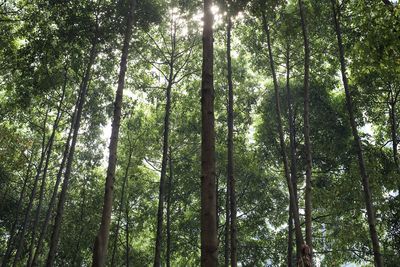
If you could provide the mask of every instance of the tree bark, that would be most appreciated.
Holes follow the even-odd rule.
[[[202,125],[201,134],[202,138],[201,143],[201,266],[208,267],[213,267],[218,265],[218,260],[217,226],[216,222],[217,212],[216,208],[215,159],[215,140],[214,117],[214,97],[213,74],[213,15],[211,11],[213,0],[203,0],[204,5],[203,44],[202,79],[201,92],[201,101]]]
[[[94,64],[97,53],[96,50],[98,41],[96,36],[93,41],[90,53],[89,60],[81,85],[79,100],[76,112],[73,123],[73,130],[72,139],[68,155],[61,192],[60,192],[56,215],[50,242],[50,247],[46,262],[46,267],[53,267],[55,258],[57,252],[57,248],[60,235],[62,219],[64,211],[64,207],[72,169],[72,165],[74,157],[74,154],[78,136],[81,120],[83,108],[85,102],[92,65]]]
[[[311,181],[312,177],[312,157],[310,135],[310,123],[309,106],[310,102],[309,81],[310,59],[310,52],[309,43],[308,28],[306,18],[306,12],[303,1],[298,0],[300,12],[302,29],[304,45],[304,113],[303,117],[304,123],[304,139],[306,162],[306,174],[305,197],[305,208],[306,242],[310,250],[310,264],[312,264],[312,186]]]
[[[371,241],[373,249],[375,266],[379,267],[383,267],[383,260],[380,251],[380,246],[376,228],[376,221],[368,175],[366,169],[362,146],[357,127],[354,114],[352,100],[346,71],[346,67],[343,43],[342,42],[342,34],[339,20],[340,16],[340,12],[337,8],[336,0],[331,0],[335,30],[337,38],[338,44],[339,59],[341,67],[342,80],[346,97],[346,105],[348,112],[357,155],[360,172],[363,188],[368,220]]]
[[[93,261],[92,266],[98,266],[100,267],[105,266],[106,260],[107,250],[109,235],[109,231],[111,219],[115,173],[117,160],[117,151],[119,132],[121,117],[121,112],[123,96],[123,91],[125,83],[125,78],[129,48],[129,44],[131,39],[133,24],[133,15],[136,4],[136,0],[131,0],[126,22],[126,28],[124,36],[118,81],[118,85],[114,105],[114,109],[109,151],[109,157],[108,164],[105,187],[104,200],[100,229],[99,230],[94,243],[93,256]]]
[[[227,139],[228,161],[227,171],[228,177],[228,190],[227,190],[229,198],[230,220],[230,259],[232,267],[237,267],[237,242],[236,213],[236,199],[235,188],[234,165],[234,159],[233,155],[234,151],[233,137],[234,125],[234,116],[233,107],[234,103],[233,92],[232,64],[231,59],[231,38],[232,22],[230,13],[228,11],[227,38],[227,65],[228,93],[228,141]]]
[[[34,246],[36,237],[36,233],[40,217],[44,195],[46,184],[47,173],[49,164],[51,158],[54,141],[55,135],[58,129],[59,124],[63,114],[62,109],[63,102],[65,97],[67,82],[67,69],[65,69],[63,85],[62,86],[62,94],[58,104],[56,117],[54,121],[51,134],[48,143],[49,143],[45,163],[43,170],[42,178],[39,195],[39,201],[35,212],[35,216],[32,228],[31,235],[31,242],[29,250],[29,254],[27,264],[27,266],[31,266],[33,258]]]
[[[292,212],[295,225],[296,243],[297,249],[301,251],[302,244],[304,243],[300,224],[299,212],[294,192],[293,184],[291,180],[286,152],[283,131],[281,113],[280,103],[279,96],[279,87],[276,75],[272,51],[269,27],[264,12],[262,15],[264,30],[267,36],[267,42],[270,67],[272,75],[274,87],[275,95],[275,101],[277,117],[277,127],[279,135],[280,149],[283,163],[284,171],[287,182],[288,187],[291,206],[293,207]]]

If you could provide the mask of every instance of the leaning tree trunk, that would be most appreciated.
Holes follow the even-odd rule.
[[[375,266],[379,267],[383,267],[383,261],[380,249],[379,241],[376,229],[376,220],[369,180],[366,170],[365,160],[364,159],[361,141],[358,131],[355,119],[353,108],[352,99],[348,82],[344,52],[341,29],[339,19],[340,13],[337,9],[337,5],[336,0],[331,0],[333,13],[334,24],[338,43],[339,57],[341,68],[342,79],[346,97],[346,104],[348,112],[357,155],[360,172],[363,188],[368,220],[371,241],[373,249]]]
[[[75,116],[73,122],[73,130],[72,139],[68,155],[61,192],[60,192],[56,215],[52,234],[50,244],[49,243],[50,249],[47,258],[46,263],[46,267],[52,267],[54,264],[61,228],[62,219],[64,211],[64,207],[72,169],[72,165],[74,157],[74,154],[78,136],[81,120],[83,108],[85,102],[92,65],[93,65],[97,54],[96,50],[97,44],[97,36],[93,41],[90,53],[89,60],[81,85],[79,100]]]
[[[201,138],[202,136],[201,145],[201,266],[208,267],[213,267],[218,265],[218,261],[217,224],[216,196],[215,171],[215,140],[214,117],[214,97],[213,74],[213,15],[211,11],[213,0],[204,0],[204,6],[203,45],[202,80],[201,91],[201,114],[202,121]]]
[[[114,105],[114,109],[109,151],[109,156],[105,187],[104,200],[100,229],[99,230],[95,240],[93,252],[93,266],[105,266],[111,218],[113,195],[113,190],[117,158],[117,151],[119,132],[121,117],[121,112],[123,96],[123,91],[125,83],[125,77],[127,66],[127,61],[129,49],[129,44],[131,39],[133,23],[133,15],[136,4],[136,0],[130,1],[130,6],[127,18],[120,64],[120,70],[118,80],[118,85]]]
[[[42,246],[47,230],[51,217],[56,200],[59,184],[60,184],[64,168],[67,160],[70,147],[70,142],[72,137],[73,129],[73,122],[75,119],[77,108],[79,101],[79,95],[77,100],[73,114],[71,117],[71,121],[72,121],[67,139],[65,143],[62,159],[56,178],[56,182],[54,186],[51,198],[49,203],[44,222],[43,222],[41,230],[32,261],[31,266],[37,266],[38,257],[41,252]]]
[[[30,177],[33,158],[34,156],[34,146],[32,146],[31,156],[29,157],[29,161],[26,174],[24,178],[23,186],[20,193],[17,205],[15,212],[15,219],[13,224],[11,227],[9,238],[8,237],[6,251],[3,257],[2,263],[1,267],[6,267],[11,254],[13,248],[13,244],[15,236],[16,229],[19,222],[19,217],[22,205],[23,200],[27,186],[27,183]]]
[[[13,263],[13,267],[17,266],[20,257],[23,249],[23,245],[25,241],[25,233],[27,229],[29,223],[29,219],[37,189],[37,187],[42,170],[45,157],[49,142],[46,143],[46,127],[49,110],[47,110],[44,121],[43,126],[42,148],[40,160],[38,165],[36,174],[34,180],[33,188],[32,188],[29,200],[28,206],[25,212],[24,219],[21,232],[19,233],[19,237],[16,254]]]
[[[45,190],[46,185],[46,181],[49,164],[51,158],[54,141],[55,135],[58,129],[59,124],[63,114],[62,109],[63,104],[66,91],[67,81],[67,69],[65,69],[63,85],[62,86],[62,94],[58,104],[56,117],[53,124],[52,128],[52,132],[48,141],[49,145],[48,144],[47,154],[43,171],[42,178],[39,195],[39,199],[37,207],[36,206],[35,216],[31,232],[31,242],[29,250],[29,254],[27,264],[27,266],[31,266],[33,258],[34,246],[36,237],[36,233],[40,217]]]
[[[228,158],[227,174],[228,180],[228,193],[229,201],[227,200],[229,208],[230,218],[230,223],[228,224],[230,227],[230,259],[232,267],[237,267],[237,248],[236,241],[237,237],[236,218],[236,202],[235,187],[234,166],[233,151],[234,153],[233,142],[233,115],[234,117],[233,108],[234,103],[233,94],[232,67],[231,58],[231,38],[232,22],[230,14],[228,12],[227,37],[227,65],[228,93],[228,138],[227,142]]]
[[[307,24],[306,17],[306,13],[303,1],[299,0],[299,6],[301,19],[301,23],[304,43],[304,113],[303,117],[304,123],[304,140],[306,159],[306,174],[305,197],[305,210],[306,242],[310,250],[310,264],[312,264],[312,187],[311,183],[312,167],[312,156],[311,152],[310,131],[310,124],[309,105],[310,101],[309,82],[310,56],[309,40]]]
[[[301,230],[299,212],[292,182],[289,171],[289,166],[287,157],[286,152],[284,136],[282,123],[280,103],[279,96],[279,88],[275,70],[274,62],[272,52],[270,33],[269,27],[264,12],[262,15],[264,29],[267,36],[267,42],[270,67],[272,75],[274,87],[275,95],[275,99],[277,118],[277,125],[279,136],[280,147],[284,170],[285,175],[287,182],[289,193],[290,201],[292,208],[292,212],[295,225],[296,243],[297,249],[300,250],[304,242]],[[302,255],[303,257],[308,255]],[[309,266],[308,264],[304,266]]]

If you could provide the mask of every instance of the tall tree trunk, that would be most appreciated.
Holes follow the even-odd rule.
[[[42,147],[40,159],[37,170],[34,180],[33,188],[32,188],[29,200],[28,206],[25,211],[24,220],[21,231],[19,237],[16,254],[13,263],[13,267],[17,266],[20,257],[23,249],[23,245],[25,241],[25,233],[27,229],[29,223],[29,219],[33,204],[37,189],[37,187],[42,170],[45,157],[49,142],[46,143],[46,126],[48,117],[49,109],[48,109],[45,116],[43,126]]]
[[[229,176],[227,176],[226,194],[225,209],[225,224],[224,233],[225,237],[224,256],[224,266],[229,267],[230,255],[229,256],[230,248],[230,201],[230,194],[229,189],[230,191],[229,180]]]
[[[237,267],[237,245],[236,210],[235,178],[234,175],[234,160],[233,155],[234,151],[233,136],[234,126],[233,128],[234,120],[233,104],[234,106],[233,89],[232,67],[231,58],[231,38],[232,22],[230,13],[228,13],[227,36],[227,62],[228,96],[228,138],[227,142],[228,158],[228,164],[227,168],[228,180],[229,205],[230,213],[230,259],[232,267]]]
[[[215,179],[216,175],[215,168],[215,140],[214,117],[214,97],[213,74],[213,15],[211,11],[213,0],[204,0],[204,5],[203,44],[202,79],[201,92],[201,102],[202,124],[201,134],[202,138],[201,145],[201,266],[213,267],[218,265],[218,254],[217,229],[216,218],[217,214],[216,203],[216,188]]]
[[[128,193],[125,208],[125,218],[126,222],[125,227],[125,234],[126,238],[125,241],[125,250],[126,266],[128,267],[130,266],[129,257],[129,253],[130,249],[129,244],[129,211],[130,209],[128,203],[129,205],[129,195]]]
[[[337,8],[336,0],[331,0],[333,13],[334,24],[338,43],[339,57],[341,68],[342,79],[346,97],[346,104],[348,112],[357,155],[360,172],[363,188],[370,234],[373,249],[375,266],[379,267],[383,267],[383,261],[380,249],[379,241],[376,229],[376,221],[368,175],[367,175],[362,146],[357,127],[354,114],[352,101],[346,70],[346,66],[344,53],[344,49],[342,41],[341,29],[339,20],[340,16],[340,12]]]
[[[310,59],[309,37],[308,32],[308,28],[306,18],[306,12],[303,1],[298,0],[300,12],[304,46],[304,113],[303,117],[304,123],[304,139],[306,162],[306,174],[305,197],[305,223],[306,229],[305,233],[306,237],[306,242],[311,251],[310,256],[310,260],[312,265],[312,187],[311,183],[312,169],[312,156],[311,152],[310,129],[310,123],[309,106],[310,102],[309,81]]]
[[[15,219],[13,224],[11,227],[9,238],[8,237],[6,251],[3,258],[1,267],[6,267],[9,259],[10,258],[13,247],[13,241],[14,243],[16,229],[19,221],[19,217],[22,205],[23,199],[24,198],[28,180],[30,179],[32,164],[32,163],[34,156],[34,148],[32,145],[32,149],[31,154],[29,158],[29,162],[27,168],[26,175],[25,175],[23,184],[18,201],[17,206],[15,213]]]
[[[66,91],[67,81],[67,67],[64,74],[64,79],[62,87],[62,94],[58,104],[56,117],[53,124],[52,129],[51,135],[48,142],[49,142],[45,164],[43,169],[43,173],[42,178],[39,195],[39,199],[37,207],[35,212],[35,216],[31,232],[31,242],[29,250],[29,254],[27,264],[27,266],[31,266],[33,258],[33,253],[36,235],[37,227],[39,222],[46,184],[47,173],[49,164],[51,158],[54,141],[55,135],[58,129],[59,124],[62,117],[62,107]]]
[[[125,192],[128,180],[129,175],[129,171],[131,163],[133,151],[131,150],[133,149],[130,145],[129,152],[128,161],[127,165],[125,169],[124,178],[122,186],[121,193],[119,209],[117,219],[117,224],[115,230],[114,237],[114,241],[112,254],[111,261],[111,266],[116,266],[115,260],[115,256],[117,251],[119,235],[119,231],[122,217],[122,214],[124,210],[125,202]]]
[[[169,149],[169,171],[168,188],[167,201],[166,220],[167,242],[166,247],[167,245],[166,252],[166,267],[170,267],[171,249],[171,198],[173,187],[173,168],[172,155],[171,146]]]
[[[398,95],[399,97],[400,90],[395,94],[392,89],[390,92],[389,109],[390,128],[392,143],[392,148],[393,158],[397,172],[400,172],[400,168],[398,156],[398,152],[397,145],[398,147],[397,134],[397,127],[396,110],[396,106]]]
[[[113,195],[113,190],[117,158],[117,151],[119,132],[121,117],[121,112],[123,96],[123,91],[125,83],[125,77],[127,66],[127,62],[129,50],[129,44],[131,39],[133,23],[134,19],[133,18],[134,10],[136,6],[136,0],[131,0],[126,22],[126,28],[124,36],[118,81],[118,85],[114,105],[114,109],[111,134],[109,149],[109,156],[104,195],[104,203],[102,213],[101,225],[95,240],[93,252],[93,261],[92,265],[101,267],[105,266],[111,218]]]
[[[298,203],[297,190],[297,164],[295,132],[294,120],[294,116],[292,106],[292,101],[290,85],[290,44],[288,43],[286,51],[286,89],[287,95],[288,117],[289,130],[290,144],[290,167],[291,179],[293,186],[296,203]],[[288,231],[288,248],[287,263],[288,267],[292,267],[292,262],[293,254],[292,256],[293,248],[293,223],[292,206],[290,203],[289,208]],[[300,256],[300,250],[297,250],[297,258],[301,257]]]
[[[56,215],[50,242],[50,247],[46,262],[46,267],[53,267],[55,258],[57,252],[57,248],[60,235],[62,219],[64,211],[64,207],[71,174],[74,155],[76,145],[80,126],[83,108],[85,102],[92,65],[94,64],[97,53],[96,50],[98,41],[96,36],[93,41],[90,53],[89,60],[81,85],[80,92],[79,100],[76,112],[76,116],[74,116],[73,126],[73,130],[72,139],[68,155],[61,192],[60,192]]]
[[[61,182],[62,175],[68,156],[70,148],[70,143],[72,136],[74,123],[78,105],[79,101],[79,94],[76,102],[73,114],[71,117],[71,124],[68,136],[65,143],[62,159],[59,168],[56,178],[56,182],[54,186],[52,194],[46,214],[44,222],[43,222],[41,230],[34,254],[33,260],[32,261],[31,266],[37,266],[38,257],[41,252],[42,246],[47,230],[51,217],[56,200],[59,185]]]
[[[172,47],[171,51],[171,55],[169,63],[169,72],[168,83],[166,89],[166,102],[164,120],[163,147],[162,161],[160,178],[159,191],[158,207],[157,218],[157,226],[156,239],[155,250],[154,267],[158,267],[161,266],[161,250],[162,242],[163,222],[163,218],[165,191],[165,178],[167,170],[168,157],[169,137],[170,120],[171,100],[171,91],[173,82],[174,72],[175,47],[176,43],[176,34],[174,29],[171,38]]]
[[[297,249],[300,250],[304,242],[301,230],[299,212],[293,186],[290,175],[289,170],[288,161],[286,153],[285,142],[283,132],[280,103],[279,96],[279,88],[277,78],[276,76],[271,44],[270,33],[269,27],[264,13],[263,12],[262,17],[264,29],[267,36],[268,53],[269,57],[270,67],[272,75],[273,81],[274,86],[277,118],[277,127],[279,135],[280,148],[284,169],[284,171],[287,182],[289,193],[290,201],[292,208],[292,212],[295,225],[296,243]]]

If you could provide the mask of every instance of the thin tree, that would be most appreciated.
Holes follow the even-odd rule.
[[[334,24],[338,45],[339,58],[341,69],[342,80],[346,98],[346,105],[349,116],[350,123],[354,140],[354,145],[356,150],[363,189],[367,214],[370,236],[372,243],[375,266],[379,267],[383,267],[383,260],[380,251],[380,246],[376,226],[376,221],[375,214],[369,180],[369,177],[367,173],[360,136],[359,135],[355,119],[353,108],[352,98],[348,82],[344,50],[342,39],[342,35],[340,23],[340,10],[338,9],[336,0],[331,0]]]
[[[170,267],[171,249],[171,202],[171,198],[173,191],[173,165],[172,156],[171,145],[169,148],[169,167],[168,188],[167,200],[166,219],[166,230],[167,234],[166,251],[166,267]]]
[[[28,205],[25,211],[24,218],[21,231],[19,234],[19,239],[17,244],[17,248],[12,267],[18,266],[17,265],[21,256],[25,240],[25,233],[28,227],[30,216],[32,209],[33,204],[37,189],[38,184],[42,171],[47,149],[50,142],[46,142],[46,132],[48,115],[50,110],[48,107],[47,109],[43,123],[42,128],[43,133],[42,134],[41,150],[41,154],[34,181],[30,196]]]
[[[305,197],[305,226],[306,230],[305,232],[306,242],[311,251],[310,260],[312,265],[312,187],[311,183],[312,175],[312,157],[310,135],[310,91],[309,73],[310,71],[310,55],[309,38],[307,22],[306,17],[306,12],[303,0],[298,0],[300,12],[301,23],[304,45],[304,83],[303,87],[304,93],[304,110],[303,117],[304,123],[303,127],[304,133],[304,141],[306,164],[306,174]]]
[[[65,201],[67,196],[68,187],[72,169],[72,165],[74,158],[74,154],[76,145],[81,122],[82,113],[87,93],[88,86],[91,74],[92,65],[94,64],[97,53],[97,49],[98,39],[97,35],[98,29],[96,29],[95,37],[92,41],[92,45],[90,51],[89,58],[80,88],[80,94],[76,114],[72,123],[73,127],[72,139],[68,155],[61,192],[60,191],[56,215],[52,233],[50,242],[49,247],[50,247],[46,262],[46,267],[51,267],[54,265],[55,255],[56,257],[58,243],[60,236],[61,227],[64,210]]]
[[[157,219],[157,226],[156,239],[155,250],[154,267],[158,267],[161,266],[161,246],[162,242],[163,222],[164,201],[165,197],[165,179],[167,171],[168,155],[170,123],[171,103],[171,91],[175,76],[174,72],[176,52],[176,24],[172,14],[171,25],[171,46],[170,57],[168,61],[169,73],[167,78],[166,95],[166,102],[164,118],[163,144],[162,149],[163,151],[160,177],[159,192],[158,206]]]
[[[233,138],[234,122],[234,116],[233,107],[234,103],[233,92],[232,66],[231,53],[231,36],[232,24],[231,13],[228,9],[227,38],[226,45],[227,69],[228,91],[228,122],[227,120],[228,127],[227,148],[228,154],[227,175],[228,181],[227,185],[228,187],[227,192],[228,194],[227,203],[228,213],[227,222],[230,228],[230,250],[230,261],[232,267],[237,267],[237,248],[236,241],[237,237],[236,218],[236,201],[235,188],[234,165],[234,160],[233,156],[234,150]]]
[[[215,140],[214,117],[214,96],[213,73],[213,15],[211,9],[213,2],[212,0],[204,0],[203,39],[202,38],[203,46],[202,79],[201,92],[201,126],[202,124],[201,134],[202,138],[201,143],[201,266],[208,267],[214,267],[218,265],[218,261],[217,224],[216,196],[215,171]]]
[[[270,32],[266,17],[264,11],[262,11],[262,18],[264,30],[267,36],[268,56],[269,58],[270,68],[272,75],[275,94],[275,102],[277,121],[277,126],[282,160],[283,162],[284,172],[287,182],[289,193],[290,203],[292,207],[293,220],[295,224],[296,244],[298,250],[301,250],[303,256],[298,260],[304,262],[305,266],[311,266],[306,262],[302,259],[308,256],[308,255],[303,254],[303,250],[305,253],[306,251],[302,249],[304,241],[303,240],[303,236],[301,230],[299,212],[297,202],[295,197],[293,184],[290,176],[289,167],[288,161],[286,153],[285,142],[283,132],[280,103],[279,91],[279,87],[276,74],[274,61],[272,51]]]
[[[19,224],[19,218],[21,210],[22,204],[27,186],[27,183],[30,178],[32,170],[32,164],[34,156],[34,146],[32,146],[31,156],[30,154],[29,159],[29,160],[26,172],[24,179],[22,188],[20,193],[15,212],[15,218],[14,222],[11,227],[11,229],[9,233],[9,237],[7,241],[7,245],[5,254],[4,254],[1,267],[6,267],[12,251],[13,249],[13,244],[15,237],[17,225]]]
[[[64,71],[64,76],[61,95],[58,105],[57,109],[57,113],[52,127],[52,131],[48,141],[49,145],[48,146],[46,158],[43,170],[42,179],[39,194],[39,198],[37,208],[36,206],[35,216],[31,232],[31,243],[29,249],[29,254],[27,264],[27,266],[31,266],[33,258],[34,246],[35,245],[36,233],[39,222],[44,196],[45,191],[47,174],[53,148],[55,136],[57,131],[63,114],[62,107],[64,103],[64,99],[66,94],[67,80],[68,76],[67,73],[67,66]]]
[[[101,224],[94,243],[93,256],[93,261],[92,266],[105,266],[107,251],[112,208],[114,183],[117,160],[117,150],[121,117],[121,113],[123,96],[123,91],[125,83],[125,77],[127,66],[127,62],[129,51],[129,46],[131,38],[134,19],[133,17],[136,4],[136,0],[130,1],[126,22],[126,26],[120,63],[120,68],[118,80],[118,84],[116,94],[114,105],[113,117],[111,135],[109,149],[109,156],[104,195],[104,201],[102,213]]]

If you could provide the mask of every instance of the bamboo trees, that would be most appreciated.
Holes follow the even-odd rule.
[[[120,65],[120,70],[118,78],[118,85],[114,105],[114,109],[111,134],[109,150],[109,156],[105,187],[104,200],[101,223],[94,245],[93,254],[93,266],[104,266],[106,259],[109,233],[109,229],[111,220],[112,205],[113,199],[113,189],[117,159],[117,150],[122,107],[123,91],[125,83],[125,78],[129,48],[131,38],[134,19],[133,17],[136,4],[136,0],[131,0],[126,21],[126,26],[122,50]]]
[[[217,248],[216,208],[215,161],[215,141],[214,118],[214,97],[213,74],[213,15],[211,11],[213,0],[203,0],[204,7],[203,42],[202,84],[201,87],[201,123],[202,127],[201,132],[202,139],[201,144],[201,266],[213,267],[218,265]]]
[[[349,116],[350,123],[354,141],[354,145],[356,150],[361,178],[363,187],[369,230],[373,249],[375,266],[379,267],[383,267],[383,260],[380,251],[380,246],[376,226],[376,220],[369,180],[366,168],[363,152],[361,141],[358,131],[354,115],[352,98],[348,82],[344,50],[342,39],[342,35],[340,23],[340,12],[337,6],[336,0],[331,0],[334,24],[338,45],[339,58],[341,69],[342,80],[345,92],[346,100],[346,105]]]

